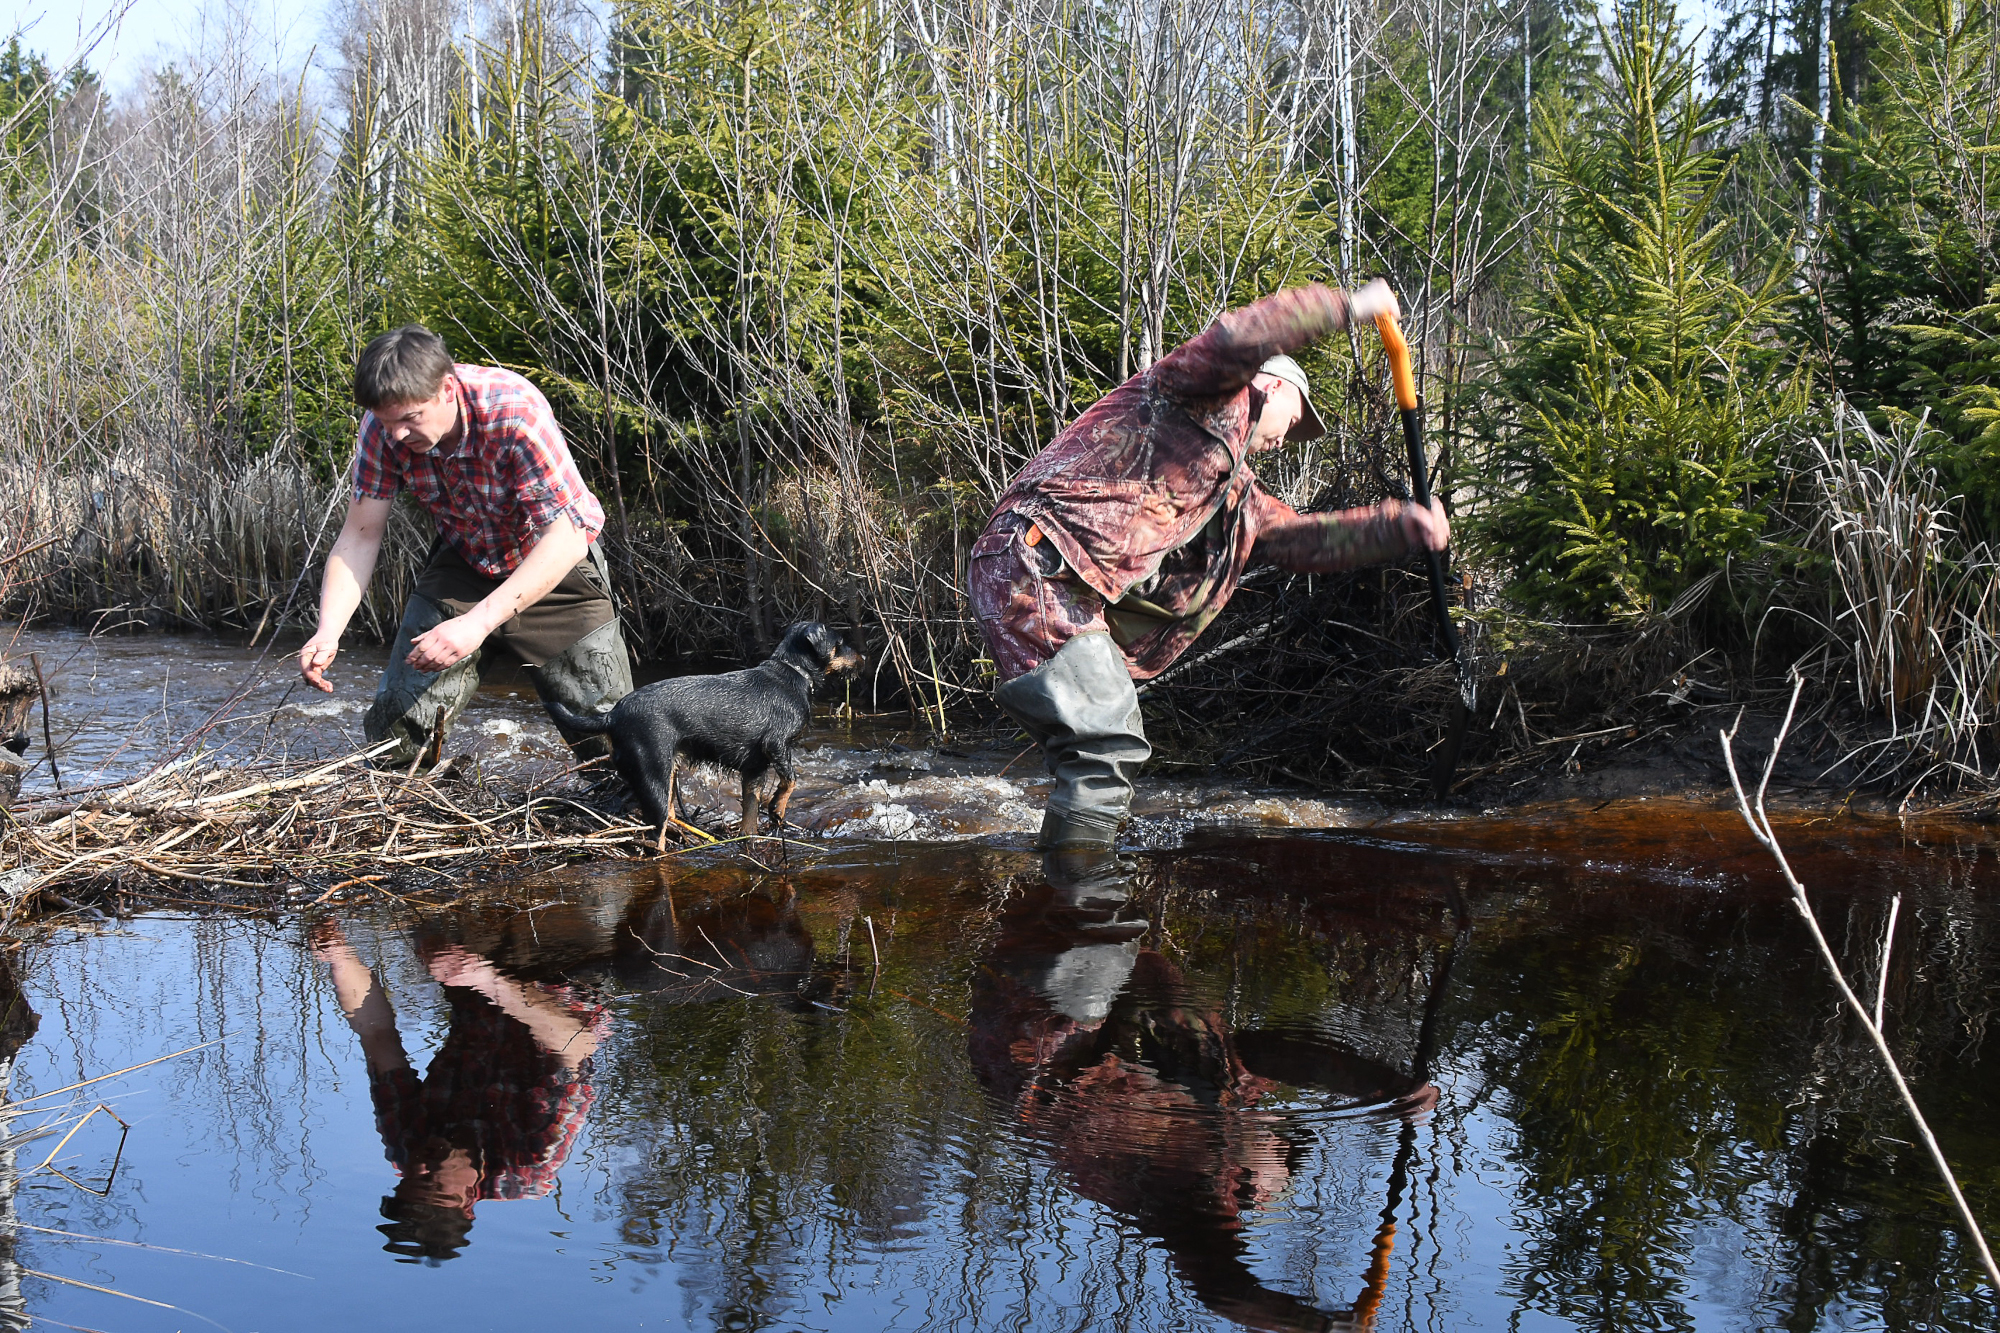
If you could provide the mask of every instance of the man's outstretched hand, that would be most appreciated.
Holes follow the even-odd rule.
[[[338,649],[338,636],[317,633],[301,648],[299,657],[301,674],[306,682],[323,692],[333,692],[334,686],[326,678],[324,673],[336,658]]]
[[[488,632],[474,622],[470,614],[447,620],[414,638],[405,662],[423,672],[440,672],[477,652]]]
[[[1350,294],[1350,320],[1355,325],[1372,324],[1378,316],[1385,313],[1400,318],[1400,303],[1394,291],[1384,279],[1375,279]]]

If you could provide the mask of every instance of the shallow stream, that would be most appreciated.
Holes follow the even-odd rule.
[[[0,1229],[18,1237],[0,1266],[1,1323],[130,1330],[495,1329],[1994,1329],[1996,1310],[1911,1133],[1825,979],[1777,879],[1732,814],[1635,801],[1498,818],[1420,819],[1275,793],[1159,781],[1128,866],[1047,864],[1026,849],[1038,793],[1006,746],[944,754],[883,732],[830,732],[800,803],[823,836],[776,869],[731,856],[578,868],[491,886],[481,906],[416,915],[390,902],[325,918],[155,915],[30,943],[12,968],[39,1024],[13,1061]],[[1981,1215],[2000,1216],[2000,1081],[1984,1044],[2000,967],[2000,863],[1984,830],[1904,827],[1840,814],[1780,825],[1831,935],[1872,998],[1875,950],[1898,904],[1884,1003],[1891,1034]],[[132,640],[77,650],[54,690],[75,781],[157,754],[242,680],[242,655],[183,641]],[[352,713],[293,713],[275,676],[216,745],[342,749]],[[537,762],[530,694],[496,686],[467,719],[496,762]]]

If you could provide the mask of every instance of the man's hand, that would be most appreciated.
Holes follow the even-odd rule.
[[[306,682],[323,692],[332,692],[335,686],[325,678],[324,672],[335,660],[338,650],[338,634],[329,634],[322,630],[314,634],[301,649],[299,659],[301,673]]]
[[[320,612],[315,632],[299,652],[300,671],[306,682],[324,693],[335,688],[323,675],[337,655],[340,635],[358,607],[378,555],[392,501],[357,497],[350,500],[346,519],[328,559],[322,582]]]
[[[405,659],[409,665],[423,672],[441,672],[477,652],[489,632],[469,613],[443,622],[413,639],[411,651]]]
[[[1394,291],[1384,279],[1375,279],[1350,294],[1350,319],[1353,324],[1372,324],[1379,315],[1385,313],[1401,318],[1400,304]]]
[[[490,961],[468,951],[458,944],[448,944],[427,959],[427,966],[432,976],[439,984],[475,987],[497,975]]]
[[[1450,539],[1450,524],[1440,501],[1433,496],[1427,509],[1404,502],[1400,517],[1405,537],[1412,550],[1446,550]]]

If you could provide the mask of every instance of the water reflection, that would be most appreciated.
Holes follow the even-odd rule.
[[[19,1220],[15,1199],[19,1186],[16,1138],[10,1133],[0,1137],[0,1330],[27,1329],[32,1323],[22,1289],[22,1266],[17,1255]],[[39,1018],[27,1001],[11,954],[0,954],[0,1108],[10,1103],[15,1057],[39,1027]]]
[[[191,1321],[102,1291],[171,1302],[235,1328],[406,1327],[893,1329],[1485,1329],[1992,1328],[1991,1306],[1899,1116],[1844,1025],[1780,888],[1730,862],[1722,827],[1654,819],[1645,828],[1460,825],[1419,846],[1404,829],[1335,838],[1211,837],[1137,863],[1042,861],[1006,846],[830,849],[776,872],[727,856],[555,872],[509,887],[504,903],[458,912],[357,911],[311,938],[290,922],[153,917],[45,946],[28,981],[45,1021],[12,1075],[19,1097],[127,1067],[138,1072],[93,1089],[135,1123],[126,1163],[104,1200],[44,1173],[18,1186],[20,1222],[119,1241],[120,1249],[29,1231],[20,1260],[92,1288],[26,1281],[36,1320],[164,1333]],[[1990,840],[1940,848],[1857,830],[1803,846],[1799,861],[1868,980],[1890,892],[1906,895],[1887,999],[1894,1032],[1982,1213],[2000,1199],[1994,1078],[1983,1048],[2000,970],[1999,859]]]
[[[449,1002],[449,1034],[420,1079],[409,1061],[386,990],[333,922],[314,931],[313,950],[329,967],[338,1003],[362,1045],[377,1124],[388,1158],[401,1178],[381,1205],[388,1251],[409,1262],[437,1263],[456,1257],[467,1244],[477,1202],[541,1197],[550,1192],[592,1105],[591,1061],[608,1021],[604,1009],[570,988],[522,981],[502,972],[488,959],[430,930],[418,933],[417,952]]]
[[[1175,1270],[1204,1305],[1244,1327],[1277,1332],[1370,1326],[1387,1277],[1387,1236],[1380,1237],[1363,1296],[1348,1310],[1328,1310],[1265,1283],[1251,1267],[1250,1219],[1285,1196],[1312,1146],[1313,1132],[1298,1112],[1270,1106],[1286,1088],[1325,1092],[1341,1105],[1374,1105],[1407,1118],[1432,1109],[1439,1093],[1428,1081],[1428,1037],[1420,1037],[1415,1069],[1402,1072],[1310,1031],[1235,1030],[1195,994],[1179,966],[1142,942],[1150,923],[1129,916],[1129,870],[1109,853],[1057,853],[1044,859],[1045,884],[1009,902],[999,919],[999,932],[974,981],[968,1053],[982,1085],[1047,1152],[1077,1192],[1127,1218],[1165,1250]],[[1404,1133],[1384,1226],[1392,1229],[1415,1135]],[[1434,1020],[1449,970],[1440,970],[1426,1016]]]
[[[457,939],[520,976],[649,996],[660,1004],[699,1004],[748,995],[785,995],[809,1006],[815,994],[813,937],[800,917],[798,889],[784,878],[761,890],[723,895],[690,895],[686,905],[677,902],[670,871],[656,869],[576,885],[561,899],[524,911],[502,908],[462,914],[451,923]]]

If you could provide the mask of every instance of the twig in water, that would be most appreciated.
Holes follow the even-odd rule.
[[[1918,1105],[1881,1031],[1879,1007],[1873,1016],[1849,984],[1823,932],[1801,882],[1797,878],[1779,844],[1765,807],[1765,796],[1781,750],[1790,729],[1804,682],[1795,672],[1792,697],[1783,722],[1774,741],[1753,803],[1746,794],[1737,769],[1732,744],[1739,721],[1719,735],[1739,810],[1755,838],[1773,855],[1792,895],[1792,903],[1805,922],[1823,960],[1845,1002],[1861,1022],[1914,1123],[1949,1194],[1962,1219],[1996,1294],[2000,1294],[2000,1269],[1940,1147]],[[1886,976],[1890,935],[1885,931],[1881,966]]]
[[[0,1221],[0,1228],[34,1233],[122,1248],[133,1248],[206,1259],[256,1268],[271,1272],[313,1280],[311,1275],[235,1258],[201,1252],[31,1225],[15,1221]]]
[[[45,745],[45,756],[49,764],[52,776],[59,793],[64,790],[53,743],[46,682],[38,653],[31,653],[30,658],[37,680]]]
[[[155,1307],[167,1309],[194,1317],[225,1331],[227,1326],[196,1312],[168,1303],[134,1295],[111,1288],[24,1267],[18,1269],[22,1274],[125,1299]]]
[[[1886,991],[1893,936],[1899,910],[1901,894],[1897,893],[1892,899],[1883,933],[1877,981],[1877,989],[1873,1015],[1875,1026],[1879,1029],[1883,1026]]]
[[[33,1102],[81,1089],[90,1085],[137,1071],[219,1043],[229,1034],[184,1048],[175,1052],[103,1075],[97,1076],[43,1093],[39,1093],[9,1104],[8,1111],[16,1112]]]
[[[1031,744],[1016,755],[1001,769],[997,777],[1004,777],[1005,773],[1016,763],[1032,751],[1040,747],[1037,743]]]
[[[871,995],[874,990],[876,981],[878,981],[881,964],[876,936],[872,921],[872,916],[864,915],[864,922],[867,928],[871,945],[871,953],[873,957],[873,976],[871,980]]]
[[[335,884],[323,892],[310,906],[318,906],[343,889],[359,885],[372,885],[388,877],[383,875],[369,875],[347,879]]]
[[[122,1151],[129,1135],[130,1125],[101,1101],[95,1105],[78,1120],[50,1151],[41,1164],[24,1174],[30,1175],[45,1169],[85,1192],[101,1198],[108,1196],[122,1158]],[[84,1184],[52,1164],[73,1136],[99,1112],[105,1113],[120,1125],[121,1131],[113,1161],[102,1189],[96,1189]]]

